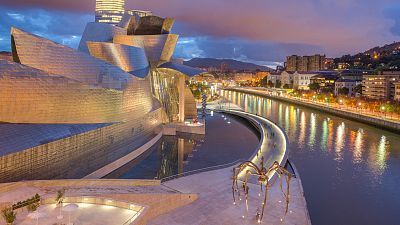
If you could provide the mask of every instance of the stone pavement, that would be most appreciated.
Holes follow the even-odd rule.
[[[250,186],[249,215],[243,219],[242,216],[246,216],[244,204],[233,205],[231,185],[232,167],[219,170],[206,172],[176,179],[163,183],[162,185],[175,189],[184,193],[198,193],[199,199],[192,203],[160,216],[148,222],[149,225],[223,225],[256,224],[255,217],[256,209],[261,206],[261,199],[258,195],[259,186],[254,185]],[[291,189],[289,211],[284,219],[285,208],[284,203],[285,200],[279,186],[279,179],[274,183],[270,189],[268,199],[262,224],[271,225],[281,224],[302,225],[311,225],[309,218],[305,200],[302,189],[300,180],[294,177],[291,182]]]

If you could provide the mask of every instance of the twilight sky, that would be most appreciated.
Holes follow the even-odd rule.
[[[202,57],[231,58],[268,65],[283,61],[286,55],[295,54],[309,54],[320,53],[332,57],[360,52],[375,46],[400,41],[400,0],[239,0],[126,0],[127,9],[135,9],[152,10],[155,14],[165,17],[174,17],[176,21],[173,32],[180,34],[180,40],[174,56],[183,58]],[[10,50],[10,41],[9,34],[11,26],[15,26],[36,34],[73,47],[77,46],[86,23],[94,20],[94,12],[95,0],[0,0],[0,50]]]

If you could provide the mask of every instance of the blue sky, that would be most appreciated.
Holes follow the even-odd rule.
[[[241,1],[237,0],[205,0],[201,1],[187,0],[171,0],[167,1],[155,0],[127,0],[127,8],[135,8],[151,10],[160,16],[174,17],[176,21],[173,31],[181,36],[174,56],[188,59],[194,57],[232,58],[267,65],[276,65],[276,62],[283,62],[286,55],[297,54],[325,54],[330,57],[335,57],[345,54],[353,54],[377,46],[400,40],[400,4],[395,0],[302,0],[300,5],[299,0],[283,0],[275,2],[256,0]],[[94,6],[94,0],[71,0],[67,1],[33,0],[28,1],[18,0],[0,0],[3,4],[0,8],[0,50],[10,51],[10,27],[14,26],[72,47],[76,48],[78,44],[86,23],[94,20],[93,10]]]

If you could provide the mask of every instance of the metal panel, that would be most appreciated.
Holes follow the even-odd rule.
[[[204,73],[206,73],[206,71],[205,71],[191,67],[181,64],[180,64],[169,62],[162,64],[157,68],[162,69],[171,69],[182,73],[190,77],[191,77]]]
[[[89,51],[91,55],[97,58],[117,66],[125,71],[135,75],[139,77],[143,77],[147,75],[147,73],[141,73],[142,70],[146,70],[146,68],[149,73],[149,65],[144,48],[135,47],[126,45],[122,45],[118,44],[101,42],[88,42]]]
[[[50,74],[54,74],[63,76],[89,84],[107,88],[121,89],[125,83],[133,77],[117,67],[97,59],[89,55],[40,37],[36,36],[15,28],[12,28],[11,32],[15,42],[15,46],[18,57],[21,63],[47,72]]]
[[[86,26],[79,45],[78,50],[86,53],[90,53],[89,52],[87,45],[88,40],[89,41],[96,42],[112,42],[114,36],[117,35],[125,35],[127,34],[127,30],[121,27],[114,26],[109,24],[103,23],[89,22]]]
[[[146,50],[146,54],[150,63],[153,68],[157,66],[162,63],[170,61],[174,52],[176,44],[178,39],[178,35],[172,34],[166,34],[162,35],[135,35],[131,36],[125,35],[118,35],[114,36],[114,43],[132,46],[141,46],[141,42]]]

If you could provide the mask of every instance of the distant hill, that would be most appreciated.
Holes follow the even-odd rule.
[[[251,63],[244,62],[231,59],[225,59],[205,58],[194,58],[188,61],[184,61],[184,65],[185,65],[198,68],[221,68],[221,65],[224,65],[225,68],[229,70],[234,70],[238,71],[242,70],[249,71],[254,71],[258,70],[263,71],[273,71],[271,68]]]
[[[385,54],[383,55],[397,53],[399,50],[400,52],[400,42],[393,42],[395,43],[385,45],[381,47],[379,46],[375,47],[364,52],[364,54],[367,54],[372,55],[377,53],[378,54]]]
[[[345,55],[339,58],[336,58],[334,61],[336,65],[342,64],[346,64],[348,69],[360,69],[375,70],[375,72],[386,70],[400,70],[400,42],[393,42],[395,43],[385,45],[381,47],[375,47],[368,50],[364,52],[353,55]]]

